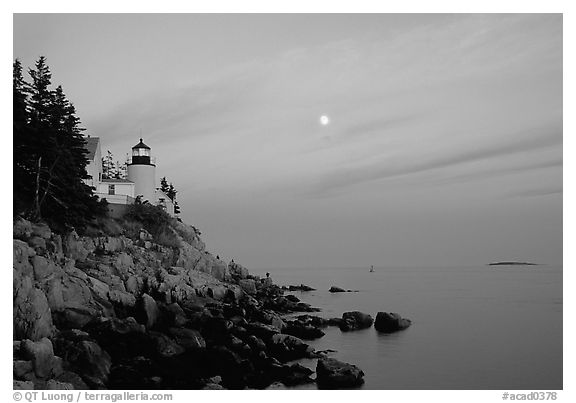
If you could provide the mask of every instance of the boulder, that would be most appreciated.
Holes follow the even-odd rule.
[[[278,381],[274,382],[268,386],[267,385],[266,390],[285,390],[288,388],[281,382]]]
[[[218,384],[212,383],[208,383],[201,389],[204,390],[224,390],[226,389],[222,386]]]
[[[69,344],[63,355],[64,360],[68,362],[70,369],[79,374],[86,383],[92,388],[100,389],[106,387],[112,362],[109,354],[93,341],[85,340]]]
[[[150,336],[153,342],[156,355],[160,358],[171,358],[179,355],[184,353],[186,349],[174,340],[168,336],[162,333],[158,332],[150,332]]]
[[[65,385],[72,385],[72,388],[76,390],[85,390],[89,389],[89,388],[79,375],[73,372],[69,371],[65,371],[65,372],[56,378],[55,377],[55,381]]]
[[[302,284],[298,286],[296,285],[290,285],[287,287],[289,291],[301,291],[305,292],[310,291],[315,291],[316,289],[306,285]]]
[[[30,262],[30,258],[36,255],[36,253],[27,243],[20,240],[15,239],[13,242],[13,267],[16,271],[22,275],[33,276],[33,268]]]
[[[175,342],[181,346],[186,350],[194,350],[203,349],[206,347],[206,343],[199,331],[193,330],[185,328],[170,328],[168,331],[169,335],[173,338]]]
[[[380,332],[389,333],[401,330],[408,328],[412,324],[411,320],[402,317],[396,313],[378,312],[376,318],[374,325],[375,329]]]
[[[334,293],[346,292],[346,290],[342,288],[334,286],[332,286],[329,290],[329,292]]]
[[[33,237],[29,238],[27,242],[29,246],[33,248],[37,253],[44,253],[46,249],[46,241],[44,238],[37,236],[31,236]]]
[[[226,280],[227,276],[227,267],[225,263],[218,259],[213,258],[210,262],[210,271],[209,271],[212,276],[218,280],[222,281]]]
[[[286,299],[291,302],[296,303],[300,302],[300,299],[294,295],[290,294],[285,296]]]
[[[34,273],[34,277],[36,281],[43,281],[48,277],[56,272],[57,268],[56,264],[51,260],[43,256],[36,255],[31,258],[31,262],[33,267]]]
[[[90,252],[85,246],[83,242],[80,239],[78,235],[75,231],[71,231],[63,240],[63,247],[65,256],[75,260],[81,262],[85,261]]]
[[[316,372],[317,373],[316,380],[319,388],[324,389],[333,389],[357,387],[363,384],[364,382],[363,378],[364,374],[357,366],[339,361],[332,358],[320,358],[317,363]]]
[[[21,349],[21,353],[26,360],[30,361],[36,376],[41,379],[47,379],[52,377],[55,364],[54,350],[53,349],[52,342],[47,338],[43,338],[40,340],[35,342],[27,339],[22,342]]]
[[[34,390],[34,383],[31,381],[20,381],[14,380],[13,383],[13,390]]]
[[[266,344],[261,339],[254,335],[251,335],[246,338],[246,343],[250,346],[253,351],[266,351]]]
[[[50,379],[46,384],[46,390],[73,390],[75,389],[73,384],[64,382],[60,382],[53,379]]]
[[[31,236],[32,232],[32,224],[28,221],[18,216],[14,221],[13,228],[13,238],[23,240],[27,240]]]
[[[162,315],[167,323],[171,326],[177,327],[181,327],[185,326],[188,320],[184,311],[177,302],[172,304],[166,305],[162,307]]]
[[[33,373],[34,369],[32,361],[28,360],[13,360],[13,374],[15,378],[19,379],[23,379],[27,377],[27,375]]]
[[[32,236],[37,236],[46,240],[50,239],[52,235],[51,229],[50,228],[47,224],[43,223],[35,223],[31,225],[31,232]]]
[[[101,319],[90,324],[87,329],[92,337],[97,340],[98,344],[110,354],[115,359],[119,357],[124,358],[142,354],[153,350],[153,346],[151,341],[145,331],[145,326],[138,323],[133,317],[121,318],[109,318]]]
[[[133,260],[131,256],[125,252],[120,252],[116,258],[113,263],[113,266],[121,279],[126,280],[128,278],[134,269],[134,264]]]
[[[229,272],[231,277],[236,280],[242,279],[246,279],[248,277],[249,273],[247,269],[241,265],[237,263],[234,262],[230,262],[228,266],[228,270]]]
[[[140,303],[140,307],[142,314],[143,319],[147,328],[149,329],[153,327],[158,320],[159,316],[159,309],[156,302],[152,297],[147,294],[143,294]]]
[[[288,322],[286,327],[283,331],[283,333],[287,334],[303,339],[307,340],[311,340],[323,337],[325,333],[317,327],[310,324],[307,324],[296,320]]]
[[[111,303],[124,307],[134,307],[136,303],[136,297],[132,294],[119,290],[110,290],[108,293],[108,297]]]
[[[303,358],[309,355],[314,349],[297,337],[285,334],[276,334],[272,336],[269,345],[269,354],[282,362],[285,362]]]
[[[13,269],[13,331],[14,339],[29,339],[35,341],[42,339],[44,337],[52,337],[54,330],[51,311],[46,296],[43,291],[33,286],[32,280],[29,276],[23,275]]]
[[[347,331],[363,329],[371,327],[373,322],[373,318],[369,315],[358,311],[353,311],[351,312],[345,312],[342,316],[342,321],[339,326],[342,331]]]
[[[245,292],[251,295],[255,295],[256,293],[256,285],[254,280],[252,279],[240,279],[238,283],[244,292]]]
[[[293,386],[313,382],[313,380],[309,377],[315,372],[310,369],[300,364],[296,363],[286,367],[285,373],[281,379],[282,383],[288,386]]]
[[[254,335],[260,338],[265,341],[270,340],[276,334],[280,333],[279,329],[274,326],[270,325],[263,324],[258,322],[252,322],[247,324],[246,328],[249,333]]]

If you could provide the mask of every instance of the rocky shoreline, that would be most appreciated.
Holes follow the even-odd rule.
[[[18,217],[13,227],[13,369],[14,389],[274,389],[314,382],[321,388],[347,388],[363,384],[363,372],[355,366],[327,357],[326,352],[318,352],[304,341],[322,337],[325,326],[337,326],[346,331],[369,327],[373,324],[371,316],[356,312],[345,313],[342,318],[326,319],[309,314],[319,310],[288,294],[269,279],[251,275],[245,267],[233,262],[227,264],[208,252],[196,229],[176,221],[168,228],[176,242],[167,245],[143,229],[130,233],[121,229],[114,235],[79,236],[73,231],[65,235],[54,234],[46,224],[34,224]],[[376,328],[386,332],[408,327],[410,321],[388,315]],[[315,378],[313,370],[293,362],[302,358],[318,358]],[[311,287],[302,285],[293,288],[300,291],[310,291]],[[302,315],[284,317],[295,312]]]

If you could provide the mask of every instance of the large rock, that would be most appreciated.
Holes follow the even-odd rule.
[[[227,279],[228,277],[228,273],[226,264],[222,261],[218,259],[214,258],[213,257],[210,261],[210,273],[212,276],[218,280],[223,281]]]
[[[265,341],[270,340],[276,334],[280,333],[279,329],[274,326],[270,325],[263,324],[258,322],[252,322],[247,325],[246,328],[248,332],[260,338]]]
[[[83,340],[68,345],[63,358],[67,361],[73,371],[79,374],[88,385],[92,388],[106,388],[112,362],[108,353],[102,349],[99,345],[92,341],[87,340]]]
[[[13,332],[14,339],[29,339],[35,341],[42,339],[44,337],[52,337],[54,330],[51,311],[46,296],[43,291],[33,286],[32,280],[29,276],[23,275],[13,269]]]
[[[130,277],[134,270],[134,263],[133,259],[130,255],[125,252],[121,252],[116,258],[113,263],[113,266],[121,279],[126,280]]]
[[[158,320],[160,313],[159,309],[156,302],[152,297],[147,294],[143,294],[141,300],[141,308],[144,321],[147,328],[150,329],[154,327]]]
[[[203,349],[206,347],[206,343],[199,331],[183,328],[170,328],[168,332],[175,342],[181,346],[186,350],[194,350]]]
[[[16,390],[34,390],[34,383],[31,381],[20,381],[14,380],[13,383],[13,389]]]
[[[396,313],[378,312],[376,318],[374,325],[375,329],[380,332],[389,333],[405,329],[411,325],[411,320],[402,317]]]
[[[29,360],[13,360],[13,372],[14,378],[19,379],[31,379],[30,375],[34,372],[33,362]]]
[[[283,333],[295,336],[296,337],[307,340],[311,340],[323,337],[325,334],[322,330],[315,326],[296,320],[288,322],[286,327],[283,331]]]
[[[47,379],[51,377],[56,363],[52,343],[48,338],[43,338],[36,342],[27,339],[22,342],[21,347],[21,353],[24,358],[31,362],[36,377],[43,379]]]
[[[243,291],[249,294],[254,295],[256,294],[256,288],[255,281],[252,279],[241,279],[243,280],[239,280],[238,284],[239,284]]]
[[[241,265],[234,262],[230,262],[228,266],[228,270],[232,278],[236,279],[237,280],[241,279],[245,279],[248,277],[249,273],[247,269]]]
[[[58,269],[57,265],[50,259],[43,256],[38,256],[38,255],[31,258],[31,262],[33,267],[34,273],[34,277],[36,281],[43,281],[55,273]]]
[[[50,227],[47,224],[43,223],[36,223],[31,225],[31,230],[32,236],[37,236],[47,240],[51,238],[52,234]]]
[[[329,292],[333,293],[337,293],[346,292],[346,290],[342,288],[334,286],[332,286],[329,290]]]
[[[73,384],[64,382],[60,382],[52,379],[46,383],[46,390],[73,390],[75,389]]]
[[[85,261],[90,252],[90,251],[85,245],[75,231],[72,231],[64,238],[63,243],[63,247],[65,255],[70,258],[80,262]]]
[[[313,352],[313,348],[298,338],[287,334],[276,334],[272,336],[269,345],[269,349],[270,355],[283,362],[290,361],[306,357]]]
[[[364,382],[363,378],[364,374],[357,366],[339,361],[332,358],[322,358],[318,360],[316,371],[317,374],[316,379],[319,388],[326,389],[333,389],[357,387],[363,384]]]
[[[186,349],[174,340],[168,336],[162,333],[156,332],[149,332],[154,344],[155,352],[160,358],[169,358],[177,356],[185,352]]]
[[[369,315],[358,311],[354,311],[350,312],[345,312],[342,316],[342,321],[340,324],[340,329],[343,331],[347,331],[363,329],[371,327],[373,322],[373,318]]]
[[[114,359],[131,357],[144,354],[153,350],[153,346],[146,332],[144,325],[140,324],[133,317],[121,318],[105,318],[94,322],[88,326],[87,330],[89,330],[91,336],[95,338],[100,346],[108,352]]]
[[[111,303],[124,307],[128,307],[130,308],[135,306],[136,302],[136,297],[132,294],[119,290],[110,290],[108,293],[108,297]]]
[[[33,267],[29,259],[37,254],[26,242],[19,240],[13,239],[13,267],[16,271],[22,275],[33,276]]]
[[[32,224],[28,221],[18,216],[14,221],[13,228],[13,238],[22,240],[26,240],[31,237],[32,231]]]

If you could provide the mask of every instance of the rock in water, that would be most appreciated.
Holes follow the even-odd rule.
[[[378,312],[376,318],[374,325],[375,329],[381,332],[389,333],[405,329],[411,325],[411,320],[402,317],[396,313]]]
[[[316,380],[319,388],[326,389],[334,389],[356,387],[362,385],[364,382],[363,378],[364,374],[363,371],[354,365],[342,362],[332,358],[322,358],[318,360],[316,371],[317,375]]]
[[[329,292],[333,293],[346,292],[346,290],[342,288],[334,286],[332,286],[329,290]]]
[[[342,321],[339,325],[342,331],[347,331],[363,329],[371,327],[373,322],[373,318],[369,315],[358,311],[353,311],[351,312],[345,312],[342,316]]]

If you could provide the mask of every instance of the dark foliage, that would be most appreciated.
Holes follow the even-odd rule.
[[[146,203],[141,203],[138,197],[135,203],[129,206],[124,218],[127,221],[131,221],[140,223],[142,227],[152,235],[157,243],[167,246],[179,246],[174,232],[171,225],[174,219],[161,207]]]
[[[82,181],[88,178],[86,170],[86,150],[79,119],[73,106],[66,97],[61,86],[51,90],[51,73],[44,57],[39,57],[34,69],[29,69],[30,83],[26,82],[22,75],[22,66],[17,59],[13,66],[13,87],[14,193],[14,214],[21,214],[34,221],[45,221],[57,230],[64,230],[69,226],[82,230],[93,217],[104,215],[107,207],[93,193],[93,189]]]

